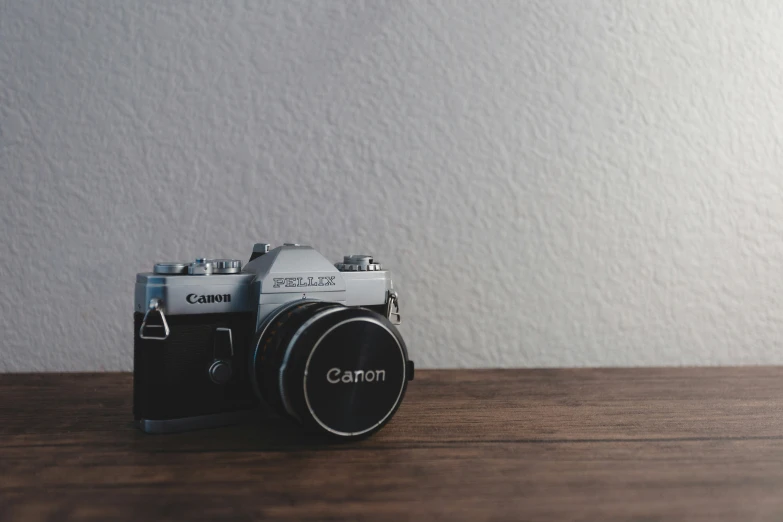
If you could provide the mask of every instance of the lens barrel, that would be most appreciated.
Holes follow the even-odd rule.
[[[297,301],[284,306],[265,321],[257,333],[251,355],[251,379],[259,396],[282,415],[295,419],[308,428],[345,439],[365,437],[377,431],[390,420],[402,401],[412,369],[404,342],[396,328],[383,316],[368,309],[314,301]]]

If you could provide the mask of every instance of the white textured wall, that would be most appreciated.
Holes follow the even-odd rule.
[[[672,1],[366,2],[40,2],[0,0],[0,332],[0,371],[132,369],[132,291],[135,273],[149,269],[153,261],[206,255],[246,257],[255,240],[308,242],[336,260],[348,251],[369,251],[396,271],[406,321],[401,330],[420,366],[547,366],[783,363],[783,145],[783,15],[779,1]]]

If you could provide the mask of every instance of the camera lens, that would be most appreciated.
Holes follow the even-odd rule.
[[[259,396],[284,416],[294,418],[308,428],[343,438],[358,438],[372,434],[388,422],[402,401],[408,380],[408,358],[405,344],[396,329],[384,316],[367,309],[313,301],[298,301],[282,307],[261,325],[251,351],[251,378]]]

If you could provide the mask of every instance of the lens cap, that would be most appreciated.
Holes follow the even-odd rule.
[[[273,368],[267,366],[265,371],[255,370],[258,377],[275,380],[274,385],[258,387],[267,390],[265,399],[288,416],[295,418],[310,428],[344,438],[360,438],[375,432],[391,419],[403,399],[409,377],[407,351],[399,332],[384,316],[368,309],[347,307],[340,305],[308,305],[304,304],[282,314],[283,319],[275,322],[275,331],[287,339],[259,339],[258,346],[270,346],[273,353],[266,354],[262,359],[273,364]]]
[[[399,404],[406,382],[406,359],[405,352],[395,336],[381,321],[365,317],[357,317],[343,320],[328,330],[315,344],[305,367],[304,383],[304,396],[309,414],[324,429],[334,434],[348,436],[360,435],[380,426]]]

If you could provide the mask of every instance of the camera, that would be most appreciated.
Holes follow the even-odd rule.
[[[267,243],[257,243],[244,267],[239,260],[198,258],[191,262],[156,262],[152,272],[137,274],[135,289],[133,402],[135,422],[144,432],[155,433],[179,431],[237,423],[270,409],[312,431],[344,439],[363,438],[381,429],[398,409],[415,370],[397,326],[401,321],[398,298],[390,274],[369,255],[350,255],[334,265],[310,246],[288,243],[273,249]]]

